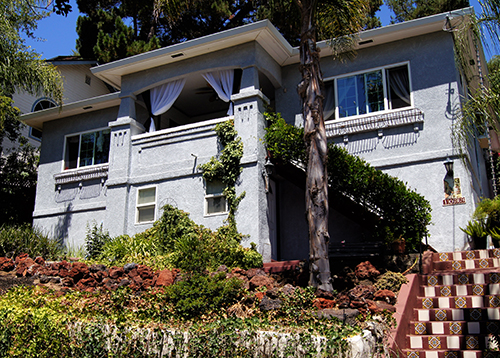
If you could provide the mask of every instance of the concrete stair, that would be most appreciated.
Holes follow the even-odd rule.
[[[500,337],[500,249],[481,250],[446,253],[433,253],[431,263],[426,275],[420,275],[420,286],[416,304],[413,308],[413,318],[410,322],[406,343],[407,348],[402,350],[404,358],[500,358],[500,348],[494,338],[494,334]]]

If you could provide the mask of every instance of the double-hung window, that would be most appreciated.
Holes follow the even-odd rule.
[[[361,73],[336,78],[330,81],[326,80],[325,85],[324,114],[326,119],[342,118],[407,107],[411,106],[410,86],[408,65],[404,64],[385,68],[376,69]]]
[[[205,215],[211,215],[225,213],[228,211],[226,197],[223,195],[224,185],[221,181],[217,180],[207,181],[206,184],[205,207]]]
[[[74,169],[92,165],[102,164],[107,163],[109,158],[110,138],[110,129],[104,129],[102,130],[88,132],[72,135],[66,137],[65,156],[65,169]]]
[[[149,187],[147,188],[139,189],[137,193],[136,219],[136,223],[140,224],[153,222],[155,221],[156,203],[156,187]]]

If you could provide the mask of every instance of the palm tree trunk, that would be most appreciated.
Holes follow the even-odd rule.
[[[302,101],[302,110],[305,131],[304,138],[307,147],[308,157],[306,188],[306,213],[309,231],[310,252],[309,256],[310,274],[309,284],[313,286],[329,292],[333,292],[328,254],[328,244],[329,240],[328,227],[329,210],[328,195],[327,152],[327,142],[323,114],[323,97],[322,92],[323,84],[319,60],[319,54],[316,47],[316,33],[313,25],[315,8],[318,0],[296,0],[300,10],[302,23],[300,50],[300,70],[302,74],[302,80],[298,87],[298,91]]]

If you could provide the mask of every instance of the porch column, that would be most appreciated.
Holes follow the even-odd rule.
[[[271,223],[275,219],[269,217],[268,195],[265,191],[265,184],[262,172],[264,168],[266,153],[262,140],[264,136],[265,120],[263,115],[265,102],[269,102],[266,96],[258,90],[258,72],[256,68],[252,67],[243,70],[241,92],[230,97],[234,104],[234,119],[235,127],[244,144],[243,157],[241,162],[243,169],[236,187],[237,195],[245,191],[246,195],[239,205],[236,215],[236,219],[239,232],[250,236],[241,244],[248,247],[252,241],[257,244],[258,251],[263,255],[264,262],[270,262],[273,255],[273,249],[275,238],[272,237]]]
[[[144,127],[136,121],[135,102],[136,98],[133,94],[122,97],[117,119],[107,124],[111,130],[109,161],[109,169],[107,185],[106,221],[106,226],[111,236],[117,236],[127,233],[128,217],[129,208],[133,208],[134,202],[130,202],[129,193],[129,185],[131,154],[131,136],[141,133],[145,131]]]

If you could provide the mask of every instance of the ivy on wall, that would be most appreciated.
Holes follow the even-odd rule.
[[[220,180],[225,186],[223,193],[228,203],[229,209],[228,222],[232,227],[236,228],[235,217],[235,213],[239,204],[246,194],[245,191],[238,196],[236,194],[236,182],[242,170],[240,163],[243,156],[243,144],[240,137],[237,137],[237,132],[234,127],[234,120],[229,120],[225,122],[217,124],[214,129],[217,134],[222,150],[218,157],[212,157],[209,162],[197,166],[203,172],[203,177],[207,182],[215,180]]]

